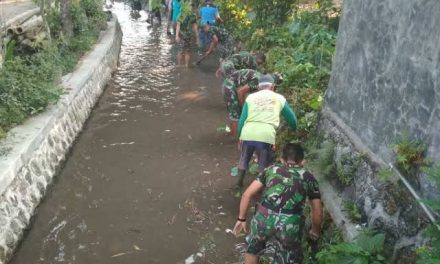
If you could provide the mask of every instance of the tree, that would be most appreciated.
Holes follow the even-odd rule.
[[[266,28],[270,25],[275,26],[283,25],[287,20],[289,16],[293,10],[293,6],[296,2],[296,0],[257,0],[253,1],[248,1],[256,15],[255,20],[257,27],[262,28]]]
[[[70,38],[73,34],[73,24],[71,12],[72,3],[71,0],[61,0],[60,3],[60,9],[62,25],[62,30],[64,35]]]

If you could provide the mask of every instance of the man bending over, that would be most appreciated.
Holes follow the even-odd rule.
[[[301,243],[305,218],[303,211],[307,197],[310,202],[312,224],[309,235],[312,240],[318,240],[320,233],[322,218],[322,210],[318,183],[312,174],[303,168],[304,151],[300,145],[290,143],[283,148],[282,163],[276,164],[270,167],[253,182],[242,195],[238,218],[233,231],[235,235],[248,231],[246,220],[247,214],[251,199],[263,190],[261,202],[257,205],[257,210],[250,223],[250,237],[244,264],[258,264],[259,256],[264,250],[268,241],[274,238],[275,254],[273,263],[282,264],[302,264],[303,256]]]

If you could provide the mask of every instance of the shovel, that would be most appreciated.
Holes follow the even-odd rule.
[[[212,52],[212,51],[209,52],[203,55],[200,59],[195,62],[195,65],[200,65],[201,62],[209,56]]]

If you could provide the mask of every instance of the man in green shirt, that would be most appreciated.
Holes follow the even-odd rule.
[[[297,121],[295,114],[284,97],[280,94],[274,92],[275,82],[273,76],[268,74],[262,76],[259,80],[258,87],[259,91],[249,95],[246,99],[242,110],[238,124],[238,133],[241,147],[241,153],[238,167],[239,173],[239,178],[237,184],[239,188],[243,188],[243,180],[253,154],[255,152],[257,153],[260,173],[271,164],[273,155],[272,150],[275,143],[276,135],[276,131],[280,123],[280,115],[282,115],[287,122],[290,128],[296,129]]]

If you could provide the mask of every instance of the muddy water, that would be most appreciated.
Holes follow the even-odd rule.
[[[228,137],[216,130],[225,123],[225,113],[220,91],[220,81],[213,76],[218,61],[214,58],[208,59],[203,67],[185,69],[175,67],[175,50],[170,39],[166,36],[164,28],[147,28],[144,16],[139,20],[131,20],[129,10],[121,4],[116,4],[115,11],[118,15],[124,34],[119,67],[77,141],[65,165],[38,211],[31,228],[11,263],[18,264],[51,263],[208,263],[235,263],[238,259],[235,247],[240,241],[224,231],[235,223],[238,202],[229,188],[235,183],[228,173],[237,155],[235,145]]]

